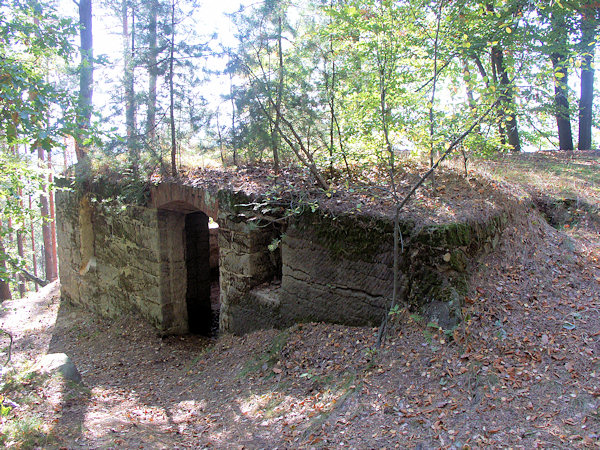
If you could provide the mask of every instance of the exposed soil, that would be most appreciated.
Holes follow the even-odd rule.
[[[412,187],[429,168],[425,165],[409,159],[399,164],[395,180],[396,196],[392,194],[393,190],[387,173],[375,171],[354,173],[351,182],[347,177],[337,176],[330,179],[330,188],[327,192],[317,187],[310,175],[296,167],[283,168],[276,176],[270,167],[266,165],[226,169],[194,169],[183,173],[183,178],[176,181],[210,190],[227,189],[236,192],[244,192],[263,206],[257,209],[261,210],[267,205],[289,210],[299,207],[307,208],[312,204],[327,212],[335,214],[360,214],[393,219],[396,205],[408,194]],[[415,193],[413,199],[402,210],[401,219],[410,221],[419,227],[428,225],[473,220],[479,221],[495,215],[505,204],[506,196],[502,186],[493,180],[482,177],[463,176],[460,172],[449,167],[443,167],[436,172],[434,185],[429,180]]]
[[[7,447],[23,445],[16,433],[9,434],[11,424],[35,415],[43,421],[32,442],[45,448],[276,448],[469,448],[488,447],[600,448],[600,237],[586,229],[585,219],[566,229],[551,228],[537,212],[515,202],[512,220],[496,252],[484,258],[472,277],[472,289],[463,308],[464,321],[456,330],[440,330],[402,309],[395,314],[384,348],[374,351],[377,329],[324,324],[299,324],[287,330],[263,330],[241,337],[227,335],[212,339],[190,336],[162,338],[136,315],[120,320],[105,320],[79,308],[60,303],[57,283],[28,298],[3,303],[0,326],[14,335],[13,366],[21,369],[47,352],[67,352],[82,373],[84,386],[61,382],[61,378],[31,378],[18,385],[4,385],[5,396],[18,405],[1,421]]]

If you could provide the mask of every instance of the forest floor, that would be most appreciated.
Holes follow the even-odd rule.
[[[382,350],[374,351],[377,330],[318,323],[296,325],[289,329],[260,331],[241,337],[226,335],[213,339],[189,336],[163,338],[136,316],[114,322],[61,302],[57,282],[26,298],[3,302],[0,325],[14,336],[12,363],[3,371],[0,441],[5,447],[82,448],[378,448],[477,448],[481,447],[550,448],[600,448],[600,201],[600,159],[592,154],[573,158],[563,155],[511,156],[506,159],[475,162],[476,170],[509,182],[521,203],[496,252],[483,258],[472,274],[472,288],[463,307],[464,322],[455,330],[440,330],[405,310],[393,315],[390,333]],[[82,373],[83,385],[66,382],[60,377],[37,376],[28,371],[41,354],[65,351]],[[555,227],[550,226],[532,204],[537,205]]]

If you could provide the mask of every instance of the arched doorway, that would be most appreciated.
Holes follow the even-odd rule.
[[[161,273],[162,316],[166,334],[179,334],[187,332],[209,336],[217,332],[220,306],[219,289],[218,225],[205,213],[179,203],[169,203],[158,209]]]
[[[158,211],[161,275],[161,309],[165,332],[179,334],[188,332],[206,335],[210,335],[218,329],[219,299],[219,269],[218,226],[216,222],[219,208],[217,197],[204,190],[176,183],[161,183],[151,188],[151,203]]]
[[[211,299],[211,280],[210,249],[209,217],[202,211],[185,214],[184,232],[186,277],[186,301],[189,333],[208,335],[211,333],[212,316]]]

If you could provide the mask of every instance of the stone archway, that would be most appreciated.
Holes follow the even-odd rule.
[[[214,235],[215,229],[209,230],[209,221],[217,222],[218,202],[216,198],[201,190],[176,184],[165,183],[153,187],[151,191],[151,204],[158,210],[161,274],[161,304],[165,333],[190,333],[210,335],[215,313],[218,321],[218,297],[212,300],[216,305],[216,309],[211,308],[211,282],[215,285],[210,273],[218,275],[218,269],[213,267],[219,258],[210,253],[218,252],[218,246]],[[219,295],[218,286],[215,296]],[[211,246],[211,231],[213,236]]]

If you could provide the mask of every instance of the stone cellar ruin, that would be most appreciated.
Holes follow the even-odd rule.
[[[264,220],[252,205],[260,196],[233,189],[197,187],[179,182],[162,182],[150,187],[143,201],[128,204],[92,189],[82,188],[60,191],[56,195],[61,288],[63,298],[109,317],[115,317],[136,310],[163,334],[210,334],[217,330],[239,334],[262,328],[283,327],[299,322],[320,321],[359,326],[377,326],[389,307],[392,293],[393,265],[393,221],[388,218],[356,213],[333,213],[325,208],[312,209],[271,222]],[[405,247],[400,260],[400,300],[446,328],[459,320],[461,303],[468,287],[468,270],[479,256],[494,248],[507,221],[508,214],[501,208],[482,221],[453,222],[416,228],[409,220],[400,222]]]

